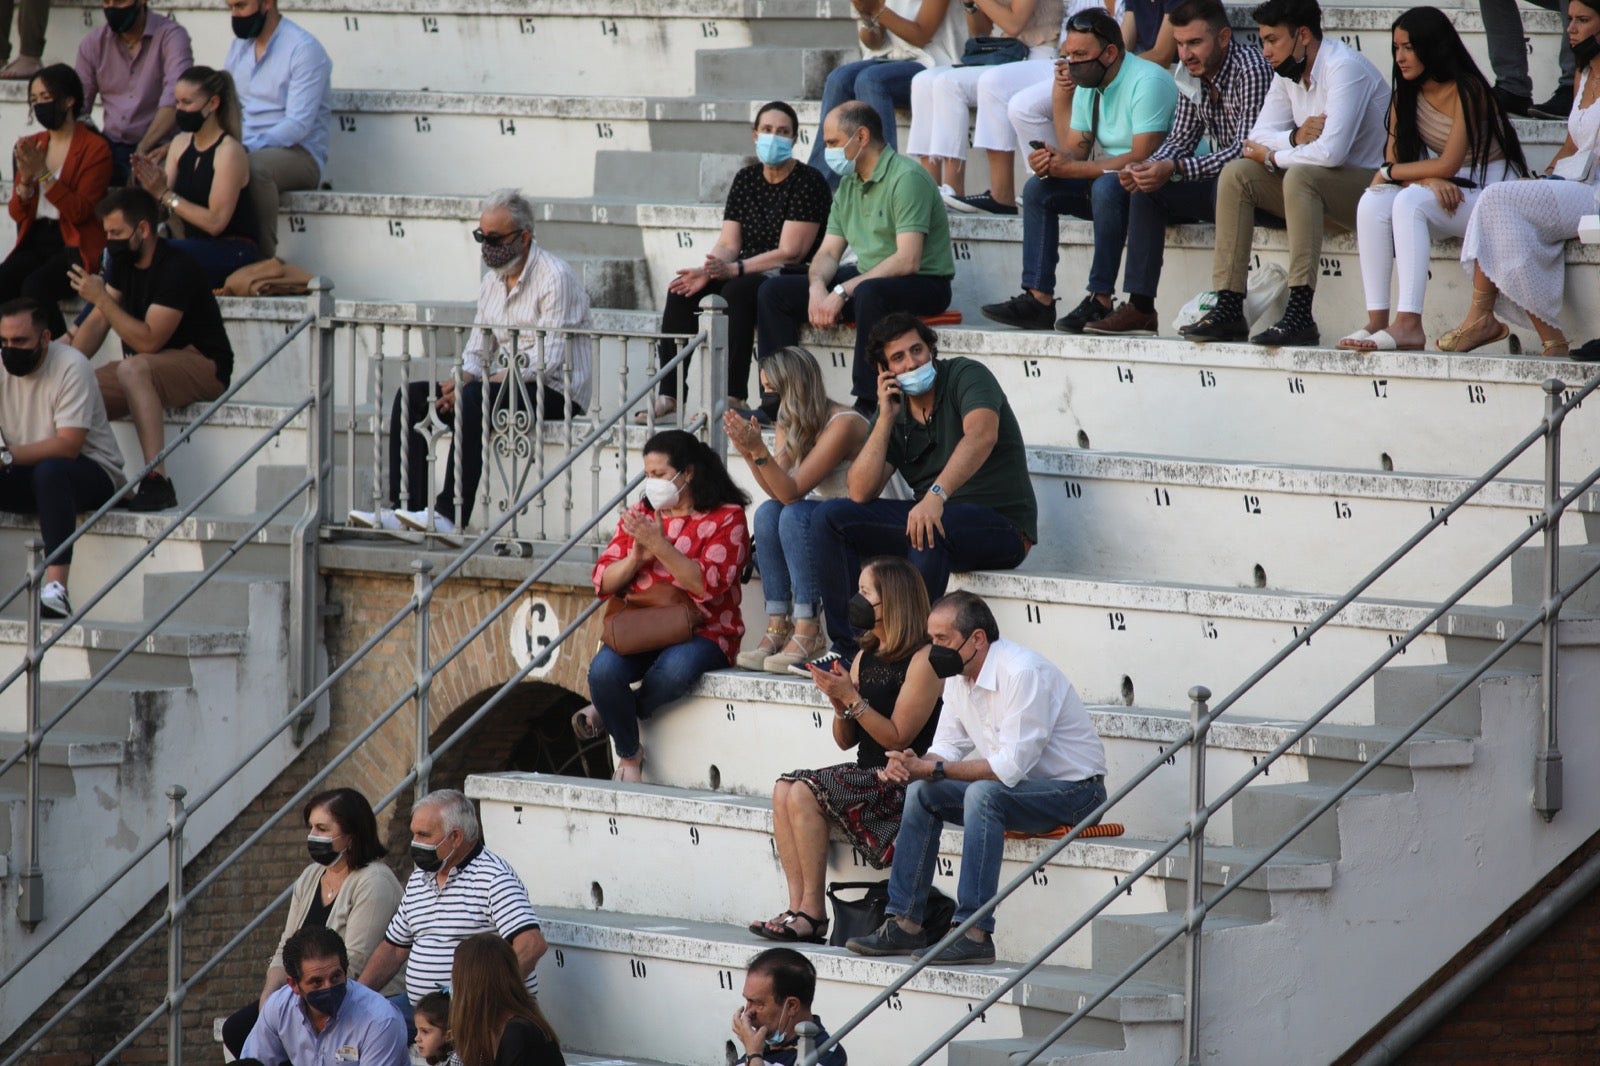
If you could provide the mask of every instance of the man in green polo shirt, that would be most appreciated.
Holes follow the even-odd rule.
[[[827,233],[804,278],[790,274],[769,279],[758,291],[758,350],[761,357],[798,342],[800,327],[807,322],[820,329],[854,320],[857,330],[852,389],[857,408],[869,412],[877,405],[875,375],[866,354],[867,338],[882,317],[898,310],[922,316],[940,313],[949,306],[954,265],[946,210],[933,180],[920,165],[884,144],[881,118],[869,104],[850,100],[829,113],[823,124],[827,163],[842,179],[830,212]],[[839,266],[847,248],[856,251],[856,265]]]
[[[1011,569],[1019,566],[1037,539],[1037,504],[1027,467],[1025,447],[1015,413],[989,368],[965,357],[937,359],[937,334],[913,314],[893,313],[880,320],[869,337],[879,411],[870,435],[848,471],[849,497],[822,501],[811,517],[812,545],[832,653],[849,661],[857,649],[848,606],[857,586],[861,560],[883,555],[906,557],[922,575],[931,601],[944,594],[952,570]],[[915,492],[915,501],[881,499],[883,488],[897,470]]]

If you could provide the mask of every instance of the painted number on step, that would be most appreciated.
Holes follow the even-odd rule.
[[[857,848],[852,847],[851,852],[852,866],[858,868],[866,867],[868,864],[866,858],[861,851]]]
[[[1533,48],[1531,38],[1526,36],[1524,38],[1525,47],[1527,54],[1531,56],[1533,53]],[[88,13],[85,13],[86,23],[88,20]]]
[[[1134,379],[1134,370],[1130,367],[1116,366],[1117,379],[1119,383],[1133,383]]]
[[[1164,488],[1157,487],[1153,490],[1153,494],[1155,505],[1159,507],[1171,506],[1170,492]]]
[[[675,232],[675,237],[678,249],[693,249],[693,235],[691,231],[680,230]]]
[[[1035,359],[1027,359],[1023,361],[1023,373],[1026,378],[1038,378],[1042,377],[1042,369],[1039,360]]]
[[[1035,870],[1031,875],[1031,880],[1034,885],[1043,887],[1048,886],[1049,882],[1048,876],[1046,872],[1042,870]]]
[[[734,978],[731,971],[719,969],[718,971],[719,989],[730,990],[734,990]]]
[[[1064,483],[1064,490],[1065,494],[1068,499],[1081,499],[1083,495],[1083,489],[1081,484],[1073,481],[1068,481]]]
[[[1361,40],[1358,34],[1348,34],[1346,35],[1341,35],[1339,39],[1342,43],[1358,52],[1362,52]]]
[[[818,710],[813,710],[812,716],[814,728],[821,730],[823,723],[822,713]]]
[[[600,121],[595,123],[598,138],[603,140],[614,138],[615,134],[612,124],[609,122]]]
[[[1334,513],[1337,520],[1349,519],[1352,515],[1352,511],[1350,505],[1343,501],[1334,500],[1333,505]]]
[[[553,954],[556,967],[560,968],[564,967],[564,952],[560,949],[554,949]]]
[[[1270,777],[1270,765],[1272,764],[1268,761],[1262,771],[1262,777]],[[1252,756],[1252,766],[1260,765],[1262,760],[1262,756]]]
[[[1114,887],[1118,888],[1126,895],[1131,897],[1133,893],[1132,883],[1133,879],[1131,876],[1125,881],[1114,876],[1113,877]]]
[[[1573,404],[1574,409],[1581,408],[1582,404],[1581,400],[1574,404],[1573,401],[1577,394],[1577,389],[1568,389],[1563,395],[1562,400],[1563,404]]]
[[[954,876],[954,868],[953,859],[946,857],[939,857],[936,861],[937,872],[939,876],[949,877]]]
[[[714,39],[719,37],[719,28],[715,22],[700,22],[700,30],[703,38]]]
[[[1333,257],[1323,257],[1319,261],[1322,276],[1329,277],[1342,277],[1342,262],[1339,258]]]
[[[725,704],[726,719],[731,722],[736,720],[735,705],[731,702]]]
[[[952,241],[952,255],[955,260],[970,260],[972,257],[969,243],[965,241]]]
[[[833,351],[829,353],[831,366],[838,369],[844,369],[849,366],[848,353],[841,351]]]
[[[1202,635],[1204,639],[1213,640],[1219,639],[1219,633],[1218,628],[1214,622],[1210,620],[1203,620],[1201,624]]]
[[[977,1016],[977,1021],[980,1023],[986,1023],[987,1019],[986,1011],[980,1011]],[[972,1003],[967,1003],[967,1010],[969,1014],[976,1008],[976,1004]]]
[[[288,228],[290,233],[306,233],[306,221],[303,216],[295,215],[288,216]]]
[[[1476,384],[1468,384],[1467,389],[1469,404],[1476,405],[1482,405],[1487,403],[1485,386]]]
[[[357,132],[357,120],[355,116],[351,115],[339,115],[338,120],[339,128],[340,132],[349,133]]]
[[[616,836],[620,836],[620,829],[616,817],[608,817],[608,831],[609,835]]]
[[[632,977],[638,979],[645,979],[647,976],[647,969],[646,964],[643,960],[635,959],[630,959],[630,972]]]
[[[1198,370],[1199,380],[1202,388],[1214,388],[1217,384],[1217,380],[1214,372],[1207,369]]]
[[[1247,514],[1258,515],[1262,514],[1260,496],[1252,494],[1245,494],[1243,498],[1244,502],[1244,509]]]
[[[437,17],[431,16],[421,16],[422,32],[426,34],[438,34],[440,31]]]
[[[389,236],[397,238],[402,238],[406,237],[403,220],[397,219],[390,219],[387,225]]]
[[[1295,395],[1304,395],[1306,392],[1306,387],[1303,378],[1292,376],[1287,379],[1289,392]]]
[[[701,841],[698,827],[692,825],[689,829],[689,835],[692,846],[699,846]]]
[[[1304,634],[1308,632],[1309,626],[1304,627],[1295,625],[1292,629],[1293,639],[1298,640]],[[1312,638],[1308,636],[1303,643],[1307,646],[1312,642]]]
[[[414,127],[416,132],[421,133],[427,133],[431,132],[431,117],[424,115],[419,115],[414,117]]]
[[[356,16],[347,16],[343,18],[344,29],[348,32],[359,32],[359,18]]]
[[[1110,630],[1119,632],[1126,631],[1126,623],[1125,614],[1120,611],[1112,611],[1108,613],[1108,621]]]
[[[1027,621],[1032,624],[1042,624],[1042,607],[1037,604],[1029,603],[1025,605],[1025,616]]]
[[[1170,749],[1162,749],[1158,748],[1158,753],[1164,753],[1163,764],[1169,766],[1176,766],[1176,758],[1175,753],[1179,746],[1175,745]]]
[[[1374,379],[1371,383],[1374,392],[1375,398],[1388,398],[1388,389],[1389,383],[1388,379]]]
[[[808,146],[811,144],[811,135],[809,129],[803,128],[798,131],[796,140],[799,145]]]
[[[86,7],[82,12],[83,23],[85,27],[92,27],[96,26],[96,21],[92,9]]]
[[[534,18],[526,16],[519,18],[519,34],[526,36],[535,34],[536,30],[536,23]]]
[[[1447,508],[1436,506],[1430,506],[1429,509],[1430,520],[1437,519]],[[1447,526],[1449,521],[1447,517],[1439,524]]]
[[[515,136],[517,131],[514,119],[504,118],[499,120],[499,131],[502,136]]]
[[[1399,654],[1403,655],[1407,653],[1408,647],[1402,644],[1403,636],[1398,634],[1390,634],[1387,638],[1387,645],[1391,648],[1399,648]]]
[[[887,1009],[893,1011],[899,1011],[903,1010],[904,1006],[901,996],[899,992],[895,992],[890,995],[885,1004]]]
[[[618,23],[613,19],[601,19],[600,24],[601,32],[603,37],[609,37],[615,39],[619,37]]]

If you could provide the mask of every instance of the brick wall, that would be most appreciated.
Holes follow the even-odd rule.
[[[587,656],[566,648],[545,681],[520,684],[461,741],[439,758],[430,779],[432,788],[459,787],[469,773],[516,769],[609,775],[609,757],[603,746],[579,752],[566,719],[582,703]],[[407,623],[341,680],[330,696],[330,729],[306,748],[291,766],[186,867],[186,883],[193,884],[211,871],[412,683],[415,632]],[[185,924],[185,973],[190,975],[299,874],[307,860],[298,810],[278,824],[244,861],[226,872],[191,912]],[[136,957],[42,1042],[28,1061],[44,1066],[91,1066],[165,997],[167,942],[164,932],[141,948]],[[280,910],[191,992],[182,1009],[186,1061],[221,1063],[221,1047],[212,1040],[213,1024],[257,995],[285,916]],[[430,718],[433,747],[478,708],[516,668],[509,649],[509,621],[485,631],[434,683]],[[378,574],[337,574],[330,579],[329,601],[344,610],[328,627],[330,662],[340,663],[411,597],[410,577]],[[408,706],[365,744],[328,783],[359,788],[375,802],[409,772],[413,763],[415,720]],[[436,598],[431,644],[435,657],[456,643],[511,586],[458,581],[446,586]],[[22,1028],[23,1034],[34,1031],[165,912],[165,893],[151,902]],[[398,875],[410,872],[403,860],[412,791],[378,817]],[[165,1017],[120,1057],[127,1064],[167,1062]],[[584,590],[539,590],[560,615],[590,602]],[[586,634],[572,648],[592,648],[594,637]],[[0,1058],[16,1049],[15,1039],[0,1048]]]

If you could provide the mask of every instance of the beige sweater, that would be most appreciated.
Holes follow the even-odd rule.
[[[376,861],[351,872],[337,894],[328,917],[327,927],[339,934],[346,944],[350,965],[349,980],[358,978],[368,958],[378,945],[402,898],[402,887],[391,870],[381,861]],[[316,896],[324,867],[311,862],[295,882],[284,931],[270,965],[282,968],[282,949],[287,939],[301,928]],[[402,977],[397,975],[383,991],[384,995],[397,994],[404,990]]]

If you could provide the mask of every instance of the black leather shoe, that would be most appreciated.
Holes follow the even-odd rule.
[[[1555,120],[1564,120],[1569,118],[1574,102],[1572,87],[1558,87],[1549,99],[1530,108],[1529,113],[1531,117]]]
[[[1082,334],[1087,326],[1105,319],[1113,313],[1113,305],[1101,303],[1094,294],[1088,294],[1075,308],[1055,323],[1055,329],[1060,332]]]
[[[1281,322],[1250,338],[1250,342],[1257,345],[1274,347],[1285,346],[1317,346],[1320,342],[1320,333],[1315,323],[1311,322],[1307,326],[1297,329],[1290,327]]]
[[[1493,90],[1496,100],[1504,111],[1511,115],[1522,117],[1528,117],[1533,105],[1532,96],[1524,96],[1513,93],[1498,84]]]
[[[1600,339],[1591,340],[1576,348],[1570,349],[1569,358],[1574,361],[1591,363],[1600,362]]]
[[[1179,329],[1180,336],[1196,341],[1244,341],[1248,335],[1248,323],[1241,317],[1225,317],[1217,310],[1213,309],[1197,321]]]

